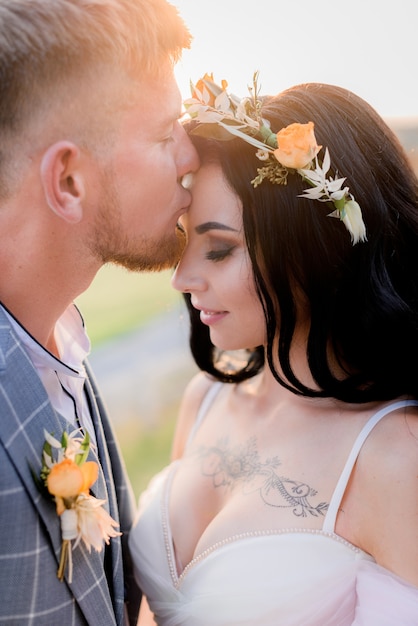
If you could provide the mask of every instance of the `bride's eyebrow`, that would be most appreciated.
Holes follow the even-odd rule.
[[[227,231],[238,232],[237,230],[225,224],[219,222],[213,221],[209,221],[196,226],[195,231],[198,234],[203,234],[211,230],[223,230]]]

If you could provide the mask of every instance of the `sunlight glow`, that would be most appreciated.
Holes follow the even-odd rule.
[[[230,91],[242,97],[248,95],[247,87],[255,70],[260,70],[261,92],[273,94],[301,82],[320,82],[336,84],[349,89],[366,100],[384,117],[418,117],[418,100],[417,43],[418,3],[414,0],[400,0],[383,3],[379,0],[275,0],[213,0],[209,3],[202,0],[170,0],[178,9],[194,37],[191,50],[185,52],[176,72],[183,97],[189,97],[189,80],[195,81],[206,72],[213,72],[216,82],[227,79]]]

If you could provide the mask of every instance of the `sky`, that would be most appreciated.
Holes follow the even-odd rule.
[[[258,70],[261,93],[275,94],[291,86],[304,82],[321,82],[335,84],[349,89],[367,101],[385,118],[418,118],[418,0],[169,0],[177,7],[193,36],[192,48],[183,52],[183,57],[176,69],[176,75],[183,97],[189,97],[189,80],[195,82],[206,72],[213,72],[215,81],[227,80],[230,92],[242,97],[247,96],[254,71]]]

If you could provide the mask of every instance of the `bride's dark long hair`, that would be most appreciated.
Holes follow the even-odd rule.
[[[306,185],[299,176],[289,176],[286,186],[265,181],[256,188],[250,184],[260,166],[253,147],[239,139],[223,142],[191,135],[203,163],[219,163],[227,180],[242,201],[244,232],[258,293],[265,312],[267,345],[251,348],[237,369],[219,366],[219,353],[210,340],[209,332],[185,294],[191,321],[190,345],[196,363],[203,370],[223,381],[237,382],[254,375],[268,365],[279,382],[294,392],[306,396],[332,397],[347,402],[362,402],[391,399],[405,394],[418,398],[418,182],[406,155],[395,135],[373,109],[359,97],[341,87],[312,83],[294,87],[276,96],[265,99],[262,115],[269,120],[274,133],[293,122],[314,122],[318,144],[329,148],[333,171],[346,178],[346,184],[361,207],[367,232],[367,241],[352,245],[348,231],[338,219],[327,217],[333,209],[328,204],[299,197]],[[305,386],[292,369],[290,354],[301,301],[310,324],[307,346],[307,358],[316,389]],[[280,375],[273,365],[279,359]],[[188,123],[190,132],[194,123]]]

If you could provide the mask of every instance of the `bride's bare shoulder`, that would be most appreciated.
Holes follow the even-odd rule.
[[[362,523],[365,549],[374,556],[377,562],[413,584],[418,585],[418,533],[417,529],[418,513],[418,408],[410,406],[389,414],[377,425],[367,440],[359,457],[357,468],[358,479],[357,484],[362,504]]]
[[[172,449],[172,460],[182,457],[184,451],[185,445],[196,418],[199,409],[204,398],[214,383],[214,379],[204,372],[198,372],[190,381],[186,387],[180,406],[179,411]]]

